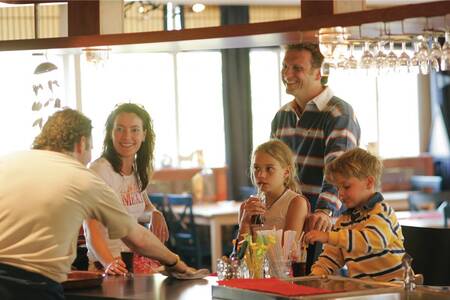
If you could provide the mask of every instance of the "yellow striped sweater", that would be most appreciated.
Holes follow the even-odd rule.
[[[349,209],[337,220],[333,229],[329,234],[329,242],[325,245],[324,250],[312,268],[312,275],[332,274],[346,263],[350,277],[383,281],[401,280],[403,276],[403,270],[401,260],[405,252],[402,232],[394,211],[387,203],[383,201],[383,196],[377,192],[361,209]]]

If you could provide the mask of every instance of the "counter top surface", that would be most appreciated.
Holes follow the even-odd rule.
[[[136,275],[132,278],[113,276],[106,277],[103,283],[100,287],[86,289],[68,290],[65,294],[67,300],[77,300],[84,299],[88,300],[99,299],[131,299],[136,300],[143,299],[150,300],[154,299],[167,300],[193,300],[214,299],[226,299],[269,300],[292,299],[368,299],[372,300],[389,299],[405,299],[414,300],[433,299],[440,300],[449,299],[450,293],[448,289],[437,291],[419,287],[411,293],[407,293],[396,284],[388,283],[380,283],[334,276],[318,277],[319,276],[294,278],[293,282],[301,282],[303,285],[340,291],[337,293],[331,294],[288,297],[267,293],[218,286],[216,277],[208,277],[196,280],[178,280],[158,274],[153,275]]]
[[[137,300],[141,299],[150,300],[154,299],[165,300],[195,300],[212,299],[212,290],[211,286],[217,284],[217,277],[208,277],[204,279],[190,280],[178,280],[158,274],[154,275],[136,275],[132,278],[127,278],[119,276],[107,276],[100,287],[84,289],[79,289],[69,290],[65,292],[66,300],[85,299],[132,299]]]

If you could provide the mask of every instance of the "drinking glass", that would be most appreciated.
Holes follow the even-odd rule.
[[[408,72],[409,71],[410,61],[410,57],[406,51],[406,41],[402,41],[402,51],[398,58],[397,64],[397,68],[395,68],[399,71],[404,71]]]
[[[417,50],[416,50],[420,73],[425,75],[429,73],[430,69],[429,62],[429,56],[430,50],[428,46],[427,40],[424,36],[424,38],[420,39],[417,44]]]
[[[439,72],[439,59],[441,59],[442,54],[442,50],[440,44],[438,40],[438,36],[436,35],[434,35],[430,50],[429,58],[431,66],[431,67],[434,71]]]
[[[386,67],[387,67],[389,71],[395,71],[397,64],[398,58],[394,51],[394,41],[390,40],[389,45],[390,50],[386,58]]]
[[[324,56],[324,60],[321,66],[321,75],[324,76],[329,76],[330,74],[330,70],[335,67],[334,62],[333,55],[335,46],[331,43],[320,43],[319,46],[320,47],[320,51]]]
[[[373,55],[370,50],[370,43],[369,41],[365,41],[364,44],[364,51],[360,59],[360,67],[368,70],[372,68],[374,64],[374,59]]]
[[[251,218],[251,224],[258,225],[264,225],[264,216],[262,215],[253,215]],[[258,195],[254,195],[250,196],[259,199],[264,206],[266,206],[266,199],[264,194],[260,189],[257,194]]]
[[[387,57],[385,53],[384,52],[384,41],[380,40],[377,43],[377,48],[378,50],[374,57],[376,67],[379,73],[384,69],[386,63]]]
[[[347,57],[346,69],[356,70],[358,66],[358,62],[354,55],[354,44],[350,44],[350,54],[348,58]]]
[[[121,254],[121,258],[122,260],[125,264],[127,269],[130,274],[134,272],[133,263],[133,261],[134,253],[129,251],[123,251],[119,254]]]
[[[440,66],[442,71],[446,71],[450,70],[450,32],[446,30],[445,35],[445,41],[441,49],[441,61]]]
[[[417,41],[416,41],[413,43],[414,47],[414,53],[410,61],[410,72],[417,74],[421,73],[420,72],[420,55],[418,50],[418,46],[419,42]]]
[[[325,57],[323,62],[321,66],[321,75],[324,76],[329,76],[330,74],[331,69],[335,68],[335,66],[334,61],[332,57]]]
[[[348,54],[348,45],[346,44],[337,44],[334,53],[334,55],[336,63],[336,69],[343,70],[345,70],[347,66],[347,59],[346,55]]]

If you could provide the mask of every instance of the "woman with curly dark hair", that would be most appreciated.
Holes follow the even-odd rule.
[[[152,230],[164,243],[168,238],[168,230],[163,216],[150,202],[146,190],[153,169],[152,165],[155,140],[155,135],[153,130],[152,121],[147,111],[139,105],[131,103],[127,103],[116,106],[107,119],[102,156],[91,164],[90,168],[98,174],[120,197],[124,206],[130,215],[142,222],[151,222]],[[129,251],[128,247],[119,240],[109,240],[105,228],[95,220],[88,220],[84,225],[88,249],[88,255],[90,263],[90,269],[103,269],[109,274],[122,274],[127,271],[123,262],[120,257],[120,252]],[[134,272],[141,273],[151,273],[159,265],[143,256],[134,255]]]

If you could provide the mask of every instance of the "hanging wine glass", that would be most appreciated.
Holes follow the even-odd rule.
[[[370,50],[370,43],[369,41],[365,41],[364,44],[364,51],[360,59],[360,67],[364,69],[368,70],[372,68],[374,64],[374,59],[373,55]]]
[[[320,49],[320,51],[324,56],[324,60],[321,66],[321,75],[324,76],[329,76],[330,74],[330,70],[335,67],[334,62],[333,54],[335,46],[331,43],[322,43],[322,41],[319,45]]]
[[[442,54],[442,50],[440,44],[438,40],[438,35],[434,35],[433,38],[433,40],[430,48],[429,61],[430,61],[431,67],[434,71],[439,72],[439,61],[441,58]]]
[[[384,69],[387,57],[385,53],[384,52],[384,41],[380,40],[377,43],[377,48],[378,50],[374,57],[376,67],[379,73]]]
[[[442,71],[446,71],[450,70],[450,32],[446,30],[445,35],[445,41],[441,49],[441,59],[440,66]]]
[[[402,41],[402,51],[398,58],[397,63],[396,69],[399,71],[404,71],[408,72],[409,71],[410,61],[410,57],[407,52],[406,49],[406,41]]]
[[[397,63],[398,58],[394,51],[394,41],[392,40],[390,40],[389,45],[390,50],[386,58],[386,67],[387,67],[389,71],[395,71],[395,70]]]
[[[347,65],[347,60],[346,55],[348,52],[348,46],[345,44],[338,44],[335,49],[334,54],[335,59],[336,63],[336,69],[341,70],[345,70]]]
[[[352,42],[350,45],[350,54],[348,58],[347,59],[347,63],[346,68],[352,70],[356,70],[358,66],[358,62],[354,55],[354,45]]]
[[[335,66],[334,61],[332,57],[325,57],[323,62],[321,66],[321,75],[324,76],[329,76],[330,74],[331,69],[335,68]]]
[[[410,61],[410,69],[409,67],[410,72],[417,74],[421,73],[420,72],[420,59],[419,55],[418,48],[419,41],[416,41],[413,43],[414,47],[414,53]]]
[[[429,59],[430,50],[428,46],[427,38],[423,36],[423,38],[419,40],[417,48],[418,59],[420,71],[423,75],[429,74],[430,70]]]

